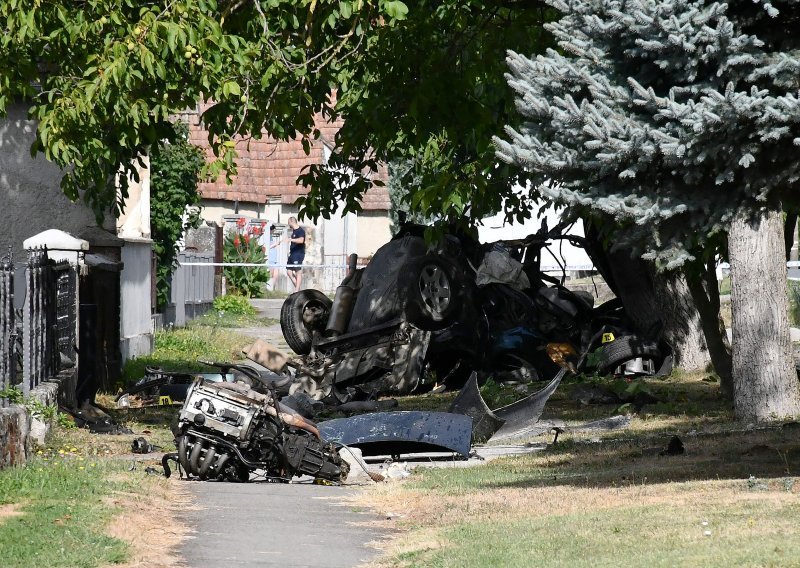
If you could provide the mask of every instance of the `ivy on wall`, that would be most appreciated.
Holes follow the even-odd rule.
[[[177,243],[187,230],[198,226],[201,195],[197,192],[200,172],[204,165],[203,153],[188,141],[188,129],[184,123],[175,123],[175,135],[173,139],[162,141],[151,151],[151,230],[154,251],[156,256],[157,300],[158,311],[162,310],[168,301],[170,278],[176,262],[178,251]]]

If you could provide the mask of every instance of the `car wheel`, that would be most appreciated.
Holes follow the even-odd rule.
[[[460,311],[464,282],[457,268],[450,262],[439,256],[427,255],[422,258],[406,266],[399,289],[404,304],[403,313],[407,321],[424,330],[438,330],[450,326]]]
[[[284,302],[281,310],[280,321],[283,335],[290,348],[298,354],[305,355],[311,351],[314,331],[324,331],[332,303],[331,299],[318,290],[308,289],[291,294]]]
[[[602,373],[609,373],[622,364],[637,358],[647,358],[659,361],[662,356],[661,351],[655,343],[643,339],[634,335],[629,335],[618,338],[611,342],[604,345],[600,353],[597,365],[598,371]]]

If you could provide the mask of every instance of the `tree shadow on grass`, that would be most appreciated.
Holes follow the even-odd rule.
[[[782,428],[752,430],[735,430],[730,423],[730,430],[681,436],[685,452],[675,455],[665,455],[671,436],[663,434],[594,442],[578,438],[568,438],[531,457],[532,467],[529,476],[516,464],[512,479],[489,481],[484,485],[490,487],[513,487],[524,488],[568,485],[597,488],[618,487],[628,485],[711,480],[765,479],[785,478],[800,475],[800,429],[792,425]]]

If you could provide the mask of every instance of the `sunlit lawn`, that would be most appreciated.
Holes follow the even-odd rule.
[[[498,566],[797,566],[800,550],[800,482],[800,443],[795,425],[765,429],[734,423],[729,408],[719,400],[717,383],[705,375],[679,375],[665,381],[647,380],[647,389],[663,401],[644,408],[626,430],[614,432],[565,432],[544,451],[522,457],[500,459],[474,468],[417,469],[407,482],[375,486],[361,500],[382,512],[401,512],[385,522],[393,537],[384,543],[383,566],[456,566],[460,568]],[[576,406],[569,393],[578,386],[574,381],[561,387],[546,411],[548,417],[563,419],[568,426],[616,413],[615,405]],[[662,455],[672,435],[679,436],[686,448],[683,455]],[[551,433],[531,441],[552,441]]]

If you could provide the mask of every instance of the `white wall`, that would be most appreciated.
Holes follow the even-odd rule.
[[[391,220],[387,211],[364,211],[359,214],[358,219],[357,251],[358,256],[363,258],[372,256],[380,247],[391,239]]]
[[[523,223],[506,223],[503,214],[499,214],[483,219],[483,225],[479,227],[479,240],[484,243],[489,243],[502,240],[520,239],[538,231],[542,223],[542,218],[530,219]],[[584,250],[575,247],[566,241],[554,241],[550,249],[557,257],[561,263],[566,265],[568,270],[589,270],[593,264],[591,260]],[[543,217],[547,220],[548,227],[552,229],[560,220],[559,212],[554,207],[550,207],[545,210]],[[543,253],[542,266],[544,270],[561,270],[552,256]],[[576,223],[568,233],[578,236],[584,236],[583,228],[580,223]]]
[[[120,238],[149,239],[151,235],[150,212],[150,163],[149,156],[143,156],[140,164],[136,162],[135,167],[139,176],[138,182],[131,177],[128,181],[128,196],[125,201],[123,210],[117,221],[117,234]]]
[[[120,332],[122,361],[151,353],[153,348],[153,328],[151,312],[151,257],[152,245],[150,239],[135,240],[127,239],[121,250],[121,259],[124,264],[120,279],[121,304]]]
[[[269,222],[278,222],[282,209],[281,203],[277,199],[274,203],[262,204],[247,202],[239,202],[238,215],[250,219],[259,218]],[[224,218],[228,216],[235,215],[232,201],[216,199],[203,199],[200,215],[204,221],[215,222],[220,226],[224,226]]]

